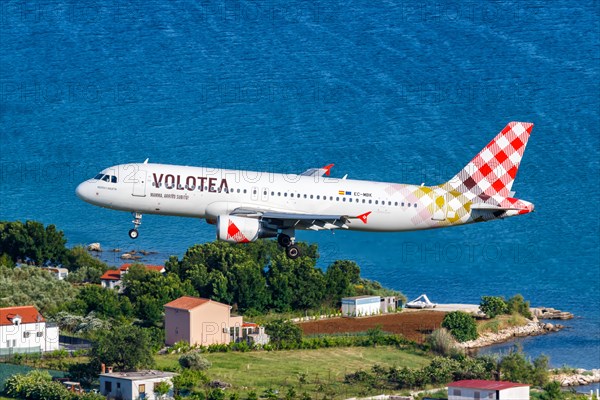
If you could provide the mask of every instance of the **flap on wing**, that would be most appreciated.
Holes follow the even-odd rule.
[[[330,171],[334,164],[330,164],[320,168],[311,168],[307,170],[300,174],[300,176],[321,176],[325,175],[329,176],[330,175]]]

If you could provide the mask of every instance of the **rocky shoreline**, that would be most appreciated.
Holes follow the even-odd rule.
[[[550,380],[556,381],[560,383],[564,387],[587,385],[600,382],[600,369],[587,370],[583,369],[578,369],[573,373],[561,373],[560,370],[556,370],[550,371],[551,373]]]
[[[496,333],[492,332],[487,332],[481,335],[478,339],[461,343],[458,343],[458,346],[464,349],[474,349],[488,346],[505,342],[517,337],[536,336],[558,331],[564,328],[564,325],[540,322],[535,319],[522,326],[511,327],[501,330]]]

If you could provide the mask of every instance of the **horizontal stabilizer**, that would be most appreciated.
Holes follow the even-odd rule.
[[[482,203],[471,204],[471,210],[478,210],[499,211],[507,211],[514,210],[521,211],[522,209],[523,208],[511,207],[505,207],[488,204]]]

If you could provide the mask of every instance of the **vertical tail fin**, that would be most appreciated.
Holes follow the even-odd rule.
[[[534,124],[523,122],[511,122],[484,148],[456,175],[446,183],[453,189],[466,194],[470,194],[474,197],[482,195],[490,196],[499,195],[510,198],[511,188],[515,178],[531,132]]]

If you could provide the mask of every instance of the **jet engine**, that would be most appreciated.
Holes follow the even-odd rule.
[[[254,241],[261,238],[269,238],[277,236],[277,230],[265,227],[264,224],[259,220],[260,219],[228,215],[219,215],[217,218],[217,239],[229,242],[238,243],[245,243]]]

